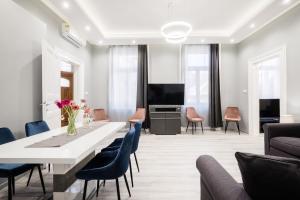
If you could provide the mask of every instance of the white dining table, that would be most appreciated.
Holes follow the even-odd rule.
[[[94,157],[96,151],[101,143],[109,138],[113,139],[117,132],[124,128],[126,124],[125,122],[106,122],[105,124],[78,138],[70,142],[59,147],[51,147],[31,148],[29,146],[66,132],[66,127],[55,129],[29,137],[17,140],[0,146],[0,163],[37,163],[49,163],[53,164],[53,199],[72,199],[66,190],[76,181],[75,173],[83,167],[90,159]]]

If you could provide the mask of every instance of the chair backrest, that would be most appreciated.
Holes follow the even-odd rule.
[[[144,108],[137,108],[137,109],[133,116],[130,117],[130,119],[137,119],[141,121],[142,122],[144,122],[146,114],[146,109]]]
[[[44,121],[37,121],[33,122],[30,122],[25,124],[25,128],[26,134],[27,137],[35,135],[40,133],[45,132],[50,130],[46,122]]]
[[[199,118],[200,117],[196,111],[197,110],[193,107],[187,107],[186,110],[186,117],[189,119],[195,118]]]
[[[117,170],[116,171],[117,176],[121,176],[126,172],[128,168],[130,155],[131,153],[134,136],[135,132],[135,128],[131,128],[130,130],[125,136],[121,145],[117,156],[114,162],[115,165]]]
[[[240,120],[241,116],[240,118],[240,112],[238,107],[227,107],[225,113],[224,117],[225,121],[227,119],[231,119]]]
[[[132,149],[131,153],[133,153],[137,151],[139,143],[140,135],[142,126],[142,122],[137,122],[137,124],[136,122],[134,126],[135,130],[134,138],[133,142]]]
[[[16,139],[13,134],[10,130],[10,129],[3,127],[5,128],[0,128],[0,145],[11,142],[16,140]]]
[[[93,113],[94,121],[96,121],[107,120],[107,116],[105,110],[103,109],[94,109]]]

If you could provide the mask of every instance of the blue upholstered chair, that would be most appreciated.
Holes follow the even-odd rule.
[[[0,177],[3,178],[7,178],[8,180],[8,199],[11,200],[12,198],[12,194],[15,194],[15,177],[30,170],[34,169],[34,167],[37,167],[38,169],[41,182],[44,194],[45,194],[45,188],[43,179],[41,171],[40,165],[34,164],[0,164]],[[14,136],[11,131],[7,128],[0,128],[0,145],[11,142],[16,140]]]
[[[25,128],[26,136],[28,137],[45,132],[50,130],[46,122],[44,121],[37,121],[33,122],[30,122],[25,124]],[[28,181],[27,180],[27,185],[28,187],[33,171],[33,170],[31,170]],[[50,164],[48,164],[48,172],[50,172]]]
[[[26,134],[27,137],[42,133],[50,130],[46,122],[44,121],[37,121],[33,122],[30,122],[25,124],[25,128]]]
[[[135,130],[133,127],[126,135],[123,140],[120,148],[114,151],[102,152],[98,154],[84,167],[76,174],[77,179],[85,180],[84,187],[83,200],[85,200],[86,196],[86,192],[88,181],[95,180],[99,183],[99,180],[111,180],[115,179],[116,181],[118,200],[120,200],[120,196],[119,183],[118,178],[122,176],[124,177],[129,195],[131,197],[130,191],[125,173],[128,169],[130,153],[131,153],[132,146]],[[99,184],[97,184],[97,196],[99,189]]]
[[[135,130],[134,138],[132,147],[131,152],[131,154],[134,154],[135,160],[137,167],[139,173],[139,167],[137,158],[136,153],[136,152],[138,148],[140,136],[142,126],[142,122],[136,122],[134,126]],[[120,148],[121,144],[122,144],[123,138],[117,138],[107,147],[103,149],[102,148],[102,152],[105,152],[115,150],[119,148]],[[131,163],[131,159],[129,159],[130,175],[131,179],[132,187],[134,186],[133,182],[132,167]]]

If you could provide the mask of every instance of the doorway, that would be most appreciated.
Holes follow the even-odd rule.
[[[64,100],[62,99],[74,100],[74,74],[73,72],[69,72],[61,71],[61,99]],[[62,115],[61,126],[67,126],[68,124],[68,117],[67,113],[62,110]]]
[[[286,98],[286,47],[282,45],[282,47],[275,49],[253,59],[249,60],[248,77],[248,92],[249,90],[248,98],[249,106],[248,110],[249,116],[248,115],[249,125],[249,135],[259,135],[260,131],[260,104],[259,106],[260,99],[280,99],[280,114],[286,114],[287,101]]]

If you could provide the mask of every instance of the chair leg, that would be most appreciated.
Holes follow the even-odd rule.
[[[13,177],[11,178],[12,188],[12,194],[15,195],[15,177]]]
[[[99,186],[100,182],[101,181],[97,180],[97,186],[96,193],[96,197],[98,197],[99,190]]]
[[[116,179],[116,183],[117,191],[118,200],[121,200],[120,196],[120,192],[119,183],[118,179]]]
[[[188,121],[186,129],[186,133],[187,132],[189,125],[190,122]]]
[[[46,192],[44,182],[42,173],[40,165],[37,166],[39,174],[42,187],[44,195],[45,193],[46,195]]]
[[[131,193],[129,187],[127,179],[126,174],[124,174],[124,178],[126,185],[129,195],[129,197],[131,197]]]
[[[132,187],[134,187],[133,178],[132,169],[131,158],[129,158],[129,162],[130,174],[131,181]]]
[[[138,171],[139,173],[140,171],[139,166],[136,154],[134,151],[134,155],[136,164]]]
[[[239,122],[237,121],[236,123],[238,130],[240,136],[240,131]]]
[[[204,134],[203,126],[203,122],[201,120],[201,125],[202,133]]]
[[[229,121],[226,121],[225,126],[225,134],[226,134],[228,126]]]
[[[103,180],[103,187],[105,187],[106,180]]]
[[[193,122],[191,123],[192,127],[192,135],[194,132],[194,127]]]
[[[29,177],[27,182],[27,186],[28,188],[32,175],[32,174],[34,170],[34,168],[32,168],[30,172]]]
[[[86,179],[84,185],[83,198],[81,199],[85,200],[86,198],[86,194],[88,182]]]
[[[50,173],[51,168],[51,164],[49,162],[48,167],[48,172]]]
[[[12,178],[10,177],[8,177],[8,200],[12,200]]]

